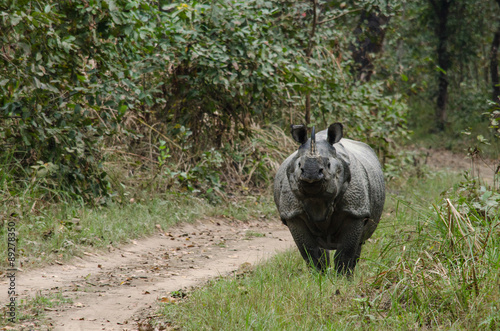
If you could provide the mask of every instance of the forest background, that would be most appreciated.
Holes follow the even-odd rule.
[[[443,147],[463,151],[466,147],[495,142],[490,127],[498,128],[500,1],[431,0],[425,1],[196,1],[192,2],[91,0],[85,1],[5,1],[1,3],[0,62],[0,140],[2,200],[6,201],[29,190],[30,196],[45,202],[74,200],[94,204],[104,204],[111,199],[120,201],[140,191],[169,192],[173,190],[189,192],[216,200],[231,192],[269,184],[274,170],[294,146],[286,137],[291,123],[305,123],[322,128],[335,121],[344,123],[348,137],[365,141],[375,148],[384,164],[388,179],[397,175],[402,163],[412,161],[399,147],[411,138],[433,148]]]

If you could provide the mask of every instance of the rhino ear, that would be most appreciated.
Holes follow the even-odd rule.
[[[304,144],[307,140],[307,130],[305,126],[303,125],[291,125],[291,132],[293,139],[301,144]]]
[[[331,125],[330,125],[328,129],[328,142],[333,145],[334,144],[338,142],[342,138],[343,134],[343,125],[340,123],[335,123]]]

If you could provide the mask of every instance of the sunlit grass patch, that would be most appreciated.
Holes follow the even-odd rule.
[[[247,230],[245,234],[245,239],[250,239],[256,237],[265,237],[265,234],[259,232],[248,230]]]
[[[176,305],[166,304],[161,311],[166,314],[168,320],[177,321],[183,328],[190,329],[204,328],[225,330],[242,328],[249,329],[290,329],[297,325],[315,329],[327,320],[335,311],[335,307],[342,306],[343,297],[340,293],[345,295],[347,279],[333,275],[324,276],[318,273],[308,271],[302,259],[295,251],[291,250],[272,259],[270,263],[262,265],[246,276],[213,281],[204,289],[192,292],[186,302]],[[330,323],[331,327],[338,324]]]

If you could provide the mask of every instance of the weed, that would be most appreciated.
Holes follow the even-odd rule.
[[[58,307],[67,304],[72,304],[72,300],[64,296],[63,292],[50,293],[49,295],[45,295],[39,292],[34,297],[27,300],[21,300],[19,306],[17,307],[18,311],[16,323],[24,324],[31,321],[36,320],[38,324],[43,318],[46,310],[54,310]],[[0,316],[0,325],[8,325],[4,315]]]
[[[249,230],[245,232],[245,239],[248,240],[249,240],[254,237],[265,237],[265,234]]]

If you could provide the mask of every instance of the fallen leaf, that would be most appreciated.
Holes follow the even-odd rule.
[[[167,303],[173,303],[177,302],[177,299],[170,297],[162,297],[161,299],[160,297],[160,302]]]

